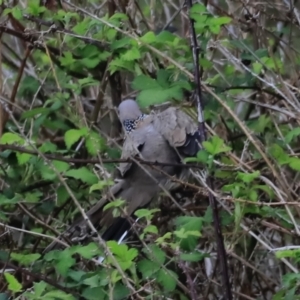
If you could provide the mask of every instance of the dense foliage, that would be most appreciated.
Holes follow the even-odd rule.
[[[204,179],[209,173],[215,182],[212,192],[218,201],[233,293],[236,299],[299,299],[299,188],[298,182],[300,169],[299,146],[300,125],[299,78],[300,54],[297,46],[300,38],[300,8],[296,1],[257,2],[253,1],[196,1],[190,12],[181,0],[89,1],[70,0],[33,0],[11,1],[1,0],[0,141],[0,299],[80,299],[220,299],[223,291],[211,210]],[[104,195],[112,181],[122,145],[121,127],[114,109],[124,98],[135,97],[144,110],[156,109],[167,102],[180,107],[197,120],[197,110],[194,104],[194,67],[191,46],[189,17],[193,19],[200,48],[200,71],[209,139],[196,157],[186,160],[201,167],[192,169],[193,179],[174,192],[171,198],[163,193],[155,206],[136,212],[141,219],[138,242],[125,244],[92,242],[83,245],[63,243],[65,247],[43,255],[43,249],[63,232],[82,210],[86,211]],[[117,207],[123,203],[118,199],[109,205]],[[100,265],[96,260],[99,256],[107,257]]]

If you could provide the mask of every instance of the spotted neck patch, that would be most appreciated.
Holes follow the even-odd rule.
[[[136,129],[136,126],[137,128],[139,122],[144,120],[144,118],[148,115],[144,114],[143,114],[138,117],[139,118],[132,120],[134,119],[127,119],[123,121],[123,125],[125,130],[126,130],[127,133],[129,133]]]

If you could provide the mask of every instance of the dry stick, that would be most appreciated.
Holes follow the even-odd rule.
[[[102,78],[102,82],[100,83],[99,90],[93,112],[92,113],[91,119],[94,124],[97,120],[101,106],[103,102],[104,94],[107,85],[108,79],[108,69],[109,63],[111,60],[111,58],[110,57],[106,68]]]
[[[14,103],[15,103],[15,99],[18,89],[26,64],[27,60],[31,52],[31,47],[27,46],[27,47],[24,58],[23,59],[21,63],[17,77],[15,83],[13,87],[12,93],[10,98],[10,102],[8,105],[9,110],[11,110]],[[8,119],[8,114],[6,114],[7,118],[6,117],[5,124]]]
[[[213,221],[214,225],[217,244],[218,255],[221,265],[224,292],[227,300],[231,300],[232,298],[231,286],[230,284],[228,271],[227,256],[222,234],[220,221],[218,209],[217,201],[213,194],[209,191],[209,199],[210,205],[212,209],[213,215]],[[191,46],[193,54],[194,66],[194,81],[196,85],[196,91],[197,89],[196,97],[197,101],[198,121],[198,129],[200,136],[200,141],[201,145],[207,138],[204,118],[203,111],[203,102],[201,90],[200,74],[199,69],[199,47],[197,42],[197,38],[194,26],[194,21],[191,17],[189,18],[190,24],[190,32]],[[206,180],[208,186],[212,190],[214,190],[214,185],[213,180],[209,174]],[[186,1],[188,7],[190,12],[192,5],[192,0]]]
[[[30,235],[37,236],[43,238],[50,239],[55,242],[60,244],[66,247],[68,247],[68,244],[64,242],[58,238],[44,234],[32,231],[29,231],[24,229],[11,226],[0,222],[0,227],[10,230],[18,232],[21,232],[26,233]]]

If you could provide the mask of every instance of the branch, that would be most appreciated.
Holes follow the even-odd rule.
[[[44,281],[48,284],[58,289],[74,296],[78,296],[79,295],[72,290],[72,289],[64,287],[52,280],[42,274],[38,274],[33,272],[31,272],[21,267],[17,266],[14,265],[14,264],[7,262],[6,266],[13,269],[17,272],[19,272],[25,276],[23,277],[30,277],[34,279],[34,281],[41,282],[39,281]]]
[[[126,163],[138,161],[140,163],[144,165],[157,166],[170,166],[186,168],[201,168],[201,164],[194,164],[172,163],[166,163],[149,161],[145,161],[138,158],[129,158],[127,159],[105,159],[100,161],[103,163]],[[82,164],[96,164],[100,162],[99,159],[85,159],[67,158],[60,156],[59,156],[52,154],[43,154],[44,157],[50,160],[65,161],[63,162]],[[27,148],[12,145],[0,144],[0,150],[10,150],[22,153],[25,153],[38,156],[41,155],[39,154],[41,153],[34,150],[25,149]]]
[[[198,117],[198,129],[200,136],[200,144],[207,138],[203,111],[204,107],[201,89],[200,73],[199,68],[199,47],[197,42],[197,38],[194,26],[194,20],[191,18],[189,18],[190,24],[190,30],[191,46],[193,54],[194,66],[194,81],[196,85],[196,94]],[[215,232],[217,243],[218,254],[223,274],[223,287],[225,291],[226,297],[227,300],[231,300],[232,296],[231,287],[229,279],[227,259],[226,249],[225,249],[221,227],[220,217],[219,216],[217,203],[216,199],[211,191],[209,191],[209,199],[213,214],[213,221],[215,229]],[[212,178],[208,175],[206,182],[210,190],[214,191],[214,183]],[[189,9],[191,11],[192,4],[192,0],[187,0],[186,2]]]

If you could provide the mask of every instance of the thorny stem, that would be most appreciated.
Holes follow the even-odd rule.
[[[194,25],[194,21],[190,16],[190,32],[191,46],[193,55],[194,65],[194,79],[196,86],[196,100],[198,115],[198,129],[200,136],[200,143],[206,140],[207,137],[206,132],[203,111],[204,107],[201,90],[201,85],[199,67],[199,49],[195,30]],[[215,231],[217,243],[217,247],[219,259],[221,264],[223,282],[223,286],[225,295],[225,299],[230,300],[232,299],[231,285],[230,284],[228,270],[227,260],[227,256],[224,244],[220,221],[216,199],[213,194],[209,191],[209,199],[210,205],[212,209],[213,215],[213,220]],[[206,181],[209,188],[212,190],[214,189],[214,185],[213,178],[209,175]],[[192,0],[186,0],[186,3],[190,11],[192,5]]]

